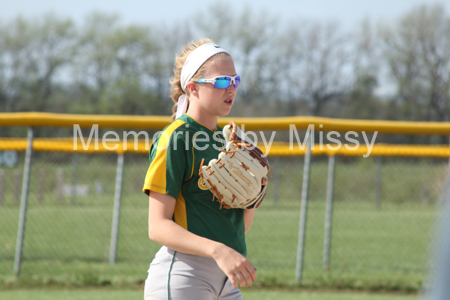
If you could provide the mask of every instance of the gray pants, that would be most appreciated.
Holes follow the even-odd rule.
[[[238,288],[234,288],[228,278],[218,266],[214,259],[205,257],[187,254],[175,251],[163,246],[157,253],[150,266],[145,284],[145,289],[144,296],[145,300],[155,299],[162,300],[241,300],[243,299]]]

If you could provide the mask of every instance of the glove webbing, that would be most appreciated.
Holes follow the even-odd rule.
[[[216,198],[218,199],[217,200],[220,204],[220,210],[223,207],[227,209],[231,209],[231,206],[225,204],[222,200],[224,197],[210,181],[207,177],[207,182],[209,183],[210,189],[213,193],[213,197],[212,202]],[[238,150],[220,150],[218,151],[223,152],[226,154],[232,153],[231,154],[230,158],[233,158],[235,154]],[[202,159],[201,164],[199,170],[199,175],[204,181],[204,178],[202,172],[202,168],[204,161],[204,159]],[[240,145],[250,146],[250,144],[233,142],[232,144],[237,148],[236,146],[242,146]],[[244,168],[246,171],[250,169],[251,168],[247,167],[243,162],[239,165]],[[232,203],[235,201],[236,197],[237,196],[233,194]],[[222,163],[219,167],[219,168],[223,168],[225,165],[225,163]],[[221,159],[220,158],[214,163],[216,164],[220,163]],[[209,170],[212,166],[208,166],[205,170],[205,171]],[[214,170],[208,175],[212,175],[215,171]],[[231,174],[228,175],[232,176]]]

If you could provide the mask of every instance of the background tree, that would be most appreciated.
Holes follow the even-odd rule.
[[[380,32],[383,44],[384,54],[389,70],[389,75],[395,82],[397,89],[396,96],[392,100],[392,111],[396,113],[389,118],[396,119],[435,121],[444,121],[449,120],[450,106],[450,96],[449,92],[450,78],[450,20],[445,14],[444,8],[438,4],[433,6],[420,6],[414,9],[401,18],[396,24],[383,26]]]
[[[355,30],[352,34],[352,47],[351,64],[354,81],[344,98],[341,107],[337,110],[342,117],[347,118],[370,119],[379,119],[384,117],[385,102],[376,94],[379,87],[379,79],[381,68],[379,63],[382,59],[376,33],[376,29],[369,19],[364,19]]]
[[[71,108],[76,111],[89,111],[93,113],[136,114],[159,114],[158,97],[162,91],[159,85],[158,60],[157,54],[160,50],[160,46],[152,39],[149,27],[132,25],[122,27],[117,16],[107,15],[96,13],[88,17],[85,25],[80,34],[80,54],[73,69],[73,76],[75,80],[75,89],[78,95],[76,104]]]
[[[72,21],[58,18],[51,13],[40,19],[26,19],[19,17],[1,26],[0,43],[0,77],[1,81],[0,96],[0,109],[4,111],[52,111],[58,108],[56,94],[60,95],[64,84],[67,68],[72,59],[76,54],[76,30]]]
[[[290,100],[298,103],[304,113],[317,116],[335,116],[332,107],[336,106],[351,86],[352,74],[344,70],[349,62],[350,51],[348,47],[350,39],[346,34],[342,32],[338,24],[333,22],[323,24],[318,22],[304,22],[296,21],[291,23],[281,38],[281,65],[284,70],[283,74],[288,86],[284,88]],[[334,104],[327,109],[327,104]],[[290,110],[294,109],[291,104]]]

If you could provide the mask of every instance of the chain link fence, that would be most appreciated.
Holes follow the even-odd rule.
[[[312,156],[303,263],[303,283],[308,286],[352,283],[353,287],[364,281],[379,285],[408,280],[410,285],[420,285],[427,273],[431,236],[441,200],[440,195],[449,170],[448,159],[412,157],[334,157],[334,172],[329,175],[330,158],[326,156]],[[27,206],[20,265],[20,280],[40,284],[69,284],[73,285],[138,283],[144,281],[149,263],[160,246],[149,240],[147,232],[148,198],[141,190],[149,163],[147,154],[127,153],[119,155],[115,152],[88,154],[77,152],[32,152]],[[263,205],[256,211],[253,226],[247,235],[248,257],[258,270],[259,280],[268,286],[295,282],[298,259],[299,233],[304,157],[271,157],[269,159],[274,170]],[[0,283],[13,282],[18,257],[17,252],[25,153],[19,151],[8,155],[16,157],[15,162],[8,165],[3,162],[0,169]],[[326,230],[327,188],[329,178],[333,179],[332,205],[328,206],[330,230]],[[26,129],[13,127],[4,135],[26,138]],[[53,132],[50,128],[34,129],[35,136],[44,136]],[[70,132],[59,130],[55,136],[71,136]]]

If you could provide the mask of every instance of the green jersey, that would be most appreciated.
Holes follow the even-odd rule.
[[[148,194],[152,191],[173,196],[176,200],[173,221],[194,234],[222,243],[246,256],[244,209],[220,209],[220,203],[214,200],[213,195],[204,183],[199,175],[199,167],[203,158],[206,166],[210,160],[218,157],[220,149],[224,149],[224,140],[221,129],[218,125],[214,131],[199,123],[189,116],[185,114],[167,126],[153,143],[150,152],[150,165],[146,175],[143,191]]]

